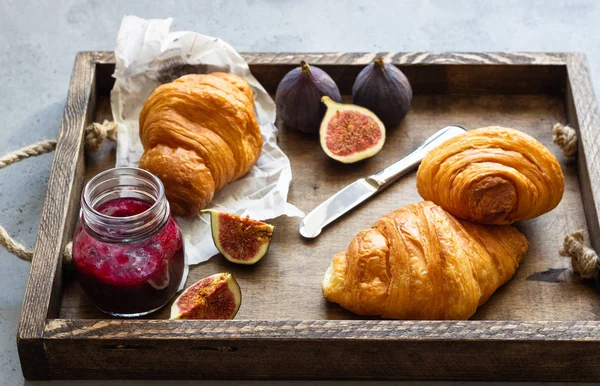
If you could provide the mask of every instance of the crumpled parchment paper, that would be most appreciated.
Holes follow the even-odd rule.
[[[251,73],[246,62],[230,45],[220,39],[186,31],[169,32],[173,19],[148,20],[126,15],[123,20],[117,38],[115,53],[116,59],[115,84],[111,94],[111,104],[114,121],[119,125],[118,132],[116,166],[137,166],[143,150],[139,137],[138,117],[145,100],[157,86],[189,73],[208,73],[218,71],[230,72],[244,78],[251,86],[254,93],[255,110],[263,139],[263,146],[259,160],[247,175],[229,184],[217,192],[210,207],[223,211],[262,220],[284,215],[301,217],[305,214],[287,201],[288,191],[292,176],[289,160],[276,143],[275,105],[272,99]],[[187,264],[196,264],[207,260],[218,252],[212,241],[208,214],[192,218],[178,218],[184,234],[186,258]]]

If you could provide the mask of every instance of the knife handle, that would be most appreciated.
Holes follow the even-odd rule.
[[[424,143],[411,153],[395,163],[368,177],[366,180],[376,185],[379,188],[384,188],[411,170],[420,163],[423,158],[433,149],[449,139],[450,139],[466,132],[465,129],[459,126],[446,126],[427,139]]]

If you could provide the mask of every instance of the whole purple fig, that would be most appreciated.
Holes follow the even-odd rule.
[[[319,68],[309,66],[305,61],[301,61],[301,66],[292,70],[286,74],[279,84],[276,93],[276,100],[277,116],[286,126],[303,132],[314,133],[319,131],[320,124],[326,110],[325,106],[321,101],[322,96],[327,96],[337,102],[341,102],[341,96],[338,87],[330,76],[324,71]]]
[[[365,107],[375,113],[388,128],[396,126],[405,116],[410,108],[412,97],[412,89],[408,80],[402,71],[392,64],[384,63],[381,57],[377,57],[374,62],[365,67],[358,75],[352,89],[353,103],[357,105]]]

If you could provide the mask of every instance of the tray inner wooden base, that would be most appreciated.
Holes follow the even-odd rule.
[[[531,244],[529,251],[513,279],[495,293],[479,310],[473,319],[502,320],[597,320],[600,316],[600,300],[592,286],[582,283],[569,269],[569,260],[557,254],[565,234],[586,226],[575,160],[566,159],[551,141],[551,127],[556,122],[566,122],[564,96],[552,87],[536,91],[551,93],[508,95],[497,93],[491,95],[434,93],[432,89],[415,96],[410,113],[398,128],[388,130],[388,139],[382,151],[370,160],[354,165],[342,165],[327,158],[320,148],[318,136],[301,134],[282,128],[279,139],[280,146],[290,158],[293,174],[289,200],[306,212],[352,181],[375,172],[399,159],[417,147],[424,139],[443,126],[456,123],[470,129],[493,125],[517,128],[535,137],[548,147],[559,159],[566,179],[566,189],[562,202],[555,210],[534,220],[521,222],[516,225],[527,237]],[[404,205],[421,201],[415,187],[415,174],[411,173],[374,198],[329,227],[315,240],[303,240],[298,233],[299,218],[280,217],[271,222],[277,227],[269,254],[257,265],[248,267],[231,264],[218,255],[206,263],[192,267],[187,284],[216,272],[229,271],[236,277],[243,291],[243,301],[237,319],[279,319],[284,320],[355,319],[354,315],[334,304],[328,303],[322,298],[320,284],[324,273],[334,254],[345,249],[354,235],[371,224],[381,216]],[[71,275],[66,277],[59,318],[109,318],[93,307]],[[86,156],[86,178],[114,165],[114,144],[105,144],[99,153]],[[99,87],[96,120],[111,119],[108,89]],[[257,78],[270,89],[275,85],[272,72],[258,71]],[[168,306],[147,318],[161,319],[168,318]],[[350,88],[341,86],[343,92]]]

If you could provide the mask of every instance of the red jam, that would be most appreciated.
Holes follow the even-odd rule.
[[[73,258],[79,283],[92,301],[98,308],[107,313],[122,316],[138,316],[158,309],[166,304],[177,291],[184,272],[184,258],[183,241],[181,231],[175,219],[170,215],[165,224],[143,239],[126,242],[109,240],[96,234],[87,227],[80,225],[75,234],[73,248]],[[143,213],[151,207],[151,203],[135,198],[119,198],[106,202],[95,210],[110,217],[127,217]]]

